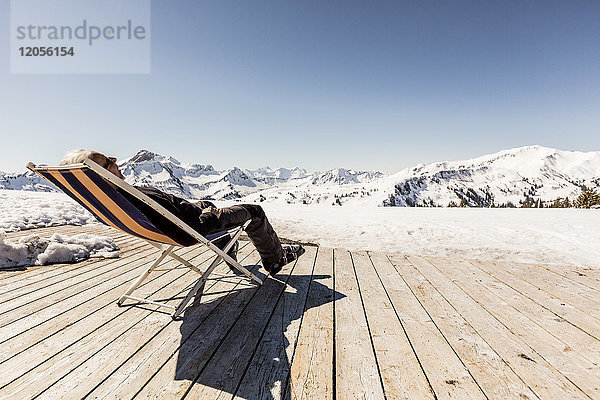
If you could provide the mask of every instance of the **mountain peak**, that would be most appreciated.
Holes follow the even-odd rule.
[[[159,155],[148,150],[141,149],[143,150],[140,150],[134,155],[126,160],[127,162],[134,163],[138,163],[146,161],[151,161],[158,157],[163,157]]]

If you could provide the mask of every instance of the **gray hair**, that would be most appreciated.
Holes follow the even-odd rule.
[[[60,162],[60,165],[64,165],[81,163],[88,158],[91,158],[93,151],[81,149],[77,149],[79,150],[74,150],[69,152],[65,154],[63,158]]]

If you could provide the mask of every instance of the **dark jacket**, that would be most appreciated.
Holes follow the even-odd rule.
[[[183,199],[173,195],[165,193],[155,188],[149,187],[135,187],[141,192],[145,194],[172,213],[199,233],[205,236],[218,226],[218,220],[216,214],[209,212],[203,214],[201,208]],[[159,229],[165,234],[184,246],[189,246],[198,243],[198,241],[143,202],[124,191],[118,190],[123,195],[136,207]]]

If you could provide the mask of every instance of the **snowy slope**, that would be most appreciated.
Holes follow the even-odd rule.
[[[586,188],[600,188],[600,152],[563,151],[539,146],[528,146],[504,151],[468,160],[440,162],[418,165],[388,176],[365,175],[347,178],[340,169],[340,176],[324,181],[317,179],[310,185],[281,186],[247,196],[244,201],[301,204],[356,205],[369,206],[447,206],[451,201],[459,205],[463,199],[469,207],[519,206],[523,203],[540,200],[548,203],[559,197],[574,199]],[[332,186],[326,183],[344,181],[344,185]]]
[[[393,175],[386,175],[380,172],[357,171],[340,168],[312,173],[300,168],[262,168],[255,170],[242,170],[237,167],[219,172],[210,165],[183,163],[173,158],[142,150],[119,163],[128,183],[152,186],[188,199],[239,200],[247,202],[375,206],[447,206],[451,201],[459,205],[463,199],[467,205],[482,207],[515,205],[538,200],[549,202],[559,197],[574,199],[586,188],[600,188],[600,152],[563,151],[539,146],[526,146],[468,160],[439,162],[407,168]],[[30,173],[24,174],[0,174],[0,188],[21,190],[52,191],[56,189]]]
[[[30,171],[23,173],[8,173],[0,172],[0,189],[20,190],[46,192],[58,192],[59,190],[42,178]]]
[[[210,165],[205,165],[189,163],[182,163],[172,157],[166,157],[145,150],[141,150],[133,156],[120,162],[119,166],[128,183],[138,186],[152,186],[164,191],[189,199],[233,199],[241,196],[267,187],[267,185],[252,180],[240,169],[236,168],[226,171],[217,171]]]
[[[600,152],[591,152],[563,151],[540,146],[528,146],[499,152],[470,160],[434,163],[427,165],[420,165],[403,170],[389,178],[394,184],[393,190],[385,201],[383,205],[400,206],[445,206],[452,201],[458,204],[463,199],[471,206],[499,206],[511,203],[517,206],[522,202],[539,199],[548,202],[559,197],[568,197],[574,199],[584,188],[600,188]]]
[[[236,167],[225,171],[215,171],[211,165],[205,165],[181,163],[176,159],[159,155],[148,151],[142,150],[132,157],[120,162],[120,167],[128,182],[135,185],[149,185],[186,198],[197,199],[229,200],[242,198],[275,188],[303,188],[307,190],[324,187],[334,191],[344,185],[348,185],[364,182],[370,182],[384,175],[379,172],[356,171],[339,168],[324,172],[310,173],[300,168],[282,168],[274,169],[267,167],[254,170],[242,170]]]
[[[12,190],[4,190],[0,189],[0,229],[7,232],[51,226],[55,226],[67,224],[80,225],[95,223],[96,219],[81,206],[66,195],[61,193],[51,193],[35,192]]]
[[[245,170],[245,173],[250,177],[258,181],[273,185],[284,183],[290,180],[297,179],[307,178],[309,175],[307,171],[298,167],[292,168],[281,168],[273,169],[267,166],[256,170]]]

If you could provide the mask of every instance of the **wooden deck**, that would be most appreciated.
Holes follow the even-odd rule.
[[[222,399],[359,399],[600,399],[600,270],[404,256],[310,247],[302,258],[259,288],[230,281],[214,281],[202,303],[187,310],[182,321],[172,321],[169,315],[151,306],[116,307],[116,299],[158,251],[141,241],[102,226],[64,227],[36,230],[39,234],[88,232],[113,236],[121,246],[120,258],[0,271],[0,398],[99,399],[155,398]],[[193,273],[179,270],[157,272],[141,291],[156,298],[180,297],[194,280]],[[260,274],[254,249],[244,241],[238,257]],[[209,254],[198,247],[178,251],[198,261],[208,260]],[[33,232],[10,233],[13,239]]]

